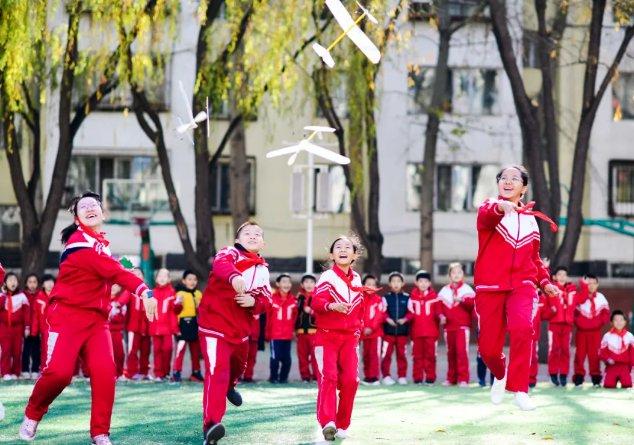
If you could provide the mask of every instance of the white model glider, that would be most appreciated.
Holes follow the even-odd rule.
[[[306,138],[301,140],[298,144],[283,148],[271,151],[266,154],[266,158],[272,158],[289,154],[291,155],[287,163],[289,166],[294,164],[300,151],[305,151],[326,159],[338,164],[350,164],[350,159],[320,146],[310,142],[317,134],[321,140],[323,132],[331,133],[335,132],[335,129],[330,127],[316,126],[307,126],[303,129],[313,132]]]
[[[194,115],[185,90],[181,81],[179,81],[179,88],[185,103],[189,121],[184,122],[178,117],[179,126],[175,130],[180,134],[188,134],[189,139],[193,144],[193,140],[188,133],[191,130],[197,128],[199,123],[206,121],[207,127],[207,137],[209,137],[209,113],[208,98],[206,102],[206,111],[200,111],[195,117]]]
[[[317,43],[313,43],[312,47],[316,53],[320,56],[326,65],[330,68],[334,67],[335,62],[329,51],[333,48],[347,35],[353,42],[370,61],[375,64],[379,62],[381,55],[378,49],[362,30],[357,26],[363,18],[367,17],[373,24],[378,24],[378,20],[364,7],[358,1],[357,4],[363,13],[354,21],[340,0],[326,0],[326,5],[333,15],[343,31],[330,45],[326,48]]]

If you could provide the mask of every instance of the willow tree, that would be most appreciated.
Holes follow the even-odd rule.
[[[336,48],[338,68],[333,71],[320,64],[312,72],[313,89],[318,107],[330,126],[336,129],[339,152],[351,159],[351,164],[343,166],[346,185],[351,195],[351,228],[359,237],[368,254],[363,264],[364,270],[377,276],[381,275],[383,238],[379,222],[380,188],[376,116],[378,105],[377,82],[382,63],[373,64],[355,47],[346,40]],[[359,23],[363,30],[376,44],[383,56],[389,43],[394,36],[397,22],[406,2],[385,0],[375,0],[366,5],[373,11],[386,11],[385,15],[379,15],[381,25]],[[341,116],[337,111],[333,93],[339,83],[346,87],[348,116]],[[341,31],[337,25],[333,25],[322,40],[327,41]],[[313,13],[313,20],[316,25],[319,21],[319,10]]]
[[[0,16],[0,43],[2,50],[0,69],[0,88],[6,149],[12,183],[22,218],[22,268],[24,272],[42,273],[46,264],[47,255],[58,213],[62,205],[75,136],[86,118],[118,84],[122,67],[121,55],[126,53],[137,37],[149,31],[148,23],[165,19],[174,11],[173,1],[151,0],[140,2],[114,2],[103,0],[71,0],[66,2],[21,0],[4,2]],[[50,98],[45,95],[46,90],[57,96],[58,141],[54,165],[46,199],[39,206],[35,194],[36,184],[41,181],[41,150],[48,148],[39,146],[39,122],[42,109]],[[30,169],[23,168],[19,143],[21,132],[31,131],[33,161]],[[74,104],[73,99],[78,77],[98,80],[88,84],[85,91]],[[79,28],[81,17],[91,17],[91,29],[80,35]],[[79,52],[79,41],[84,41],[90,52]],[[116,24],[119,32],[112,32],[112,24]],[[26,125],[21,125],[17,116],[21,116]],[[29,173],[29,180],[23,175],[25,170]],[[63,21],[57,21],[56,16],[61,16]]]
[[[199,131],[194,132],[195,212],[196,242],[194,247],[175,189],[163,130],[158,111],[151,106],[141,85],[137,82],[132,83],[135,113],[141,127],[156,147],[171,209],[188,265],[203,276],[207,274],[209,257],[215,253],[215,236],[212,218],[210,192],[215,166],[237,130],[240,140],[232,139],[232,159],[231,200],[234,225],[240,223],[248,214],[247,193],[237,187],[246,183],[246,148],[244,144],[244,125],[248,125],[249,117],[257,114],[265,96],[269,97],[273,106],[281,106],[283,93],[292,89],[298,76],[292,62],[315,36],[309,25],[309,19],[298,11],[304,11],[312,2],[307,0],[291,0],[271,6],[262,0],[249,1],[241,0],[212,0],[200,2],[198,9],[199,28],[195,55],[196,59],[193,97],[194,115],[209,97],[212,109],[219,109],[229,102],[231,113],[228,126],[216,147],[210,147],[205,132]],[[224,20],[219,16],[223,3],[225,14]]]

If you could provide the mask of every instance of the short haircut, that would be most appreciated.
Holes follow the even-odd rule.
[[[589,273],[588,273],[584,276],[588,279],[592,279],[597,281],[597,284],[599,280],[598,278],[595,274]]]
[[[290,275],[291,274],[285,273],[281,273],[283,274],[278,275],[275,281],[276,283],[280,283],[283,278],[288,278],[289,280],[293,280],[292,279]]]
[[[237,230],[235,234],[235,238],[237,239],[243,229],[249,226],[256,226],[261,228],[261,227],[255,220],[251,219],[249,219],[240,225]]]
[[[198,275],[193,270],[187,269],[183,272],[182,279],[186,279],[188,277],[186,276],[192,275],[196,276],[197,280],[198,279]]]
[[[363,278],[362,280],[362,284],[364,284],[370,279],[375,279],[373,280],[377,281],[376,277],[374,275],[370,274],[366,274]]]
[[[614,310],[611,314],[610,321],[613,322],[614,317],[619,315],[623,317],[627,323],[627,318],[622,310]]]
[[[306,274],[301,277],[300,283],[304,283],[304,281],[308,280],[317,281],[315,276],[311,274]]]
[[[431,281],[431,274],[425,270],[420,270],[416,272],[415,279],[416,281],[420,279],[426,279]]]
[[[464,272],[464,270],[463,265],[459,262],[453,262],[448,265],[448,274],[449,274],[455,269],[459,269]]]
[[[404,277],[402,273],[397,271],[394,271],[390,273],[388,277],[388,282],[392,280],[392,278],[397,277],[399,277],[404,283]]]
[[[565,266],[557,266],[554,271],[553,274],[556,275],[559,271],[563,271],[567,274],[569,273],[569,269]]]

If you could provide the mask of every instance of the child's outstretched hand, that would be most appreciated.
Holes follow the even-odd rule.
[[[251,307],[255,306],[255,298],[252,296],[248,294],[245,294],[241,295],[236,295],[235,300],[238,305],[244,308]]]
[[[386,324],[387,323],[391,326],[392,326],[396,327],[397,325],[394,321],[394,320],[388,317],[386,320]]]
[[[347,314],[349,309],[350,305],[349,303],[331,303],[327,306],[329,310]]]
[[[398,325],[402,325],[406,323],[407,323],[407,319],[406,318],[402,318],[397,320]]]
[[[232,286],[238,295],[243,295],[245,292],[246,288],[246,284],[243,277],[241,276],[237,276],[233,278],[231,282]]]
[[[367,336],[371,334],[372,333],[372,329],[368,327],[365,327],[363,331],[363,334]]]
[[[439,317],[439,321],[440,325],[444,325],[446,322],[446,317],[444,315],[440,315]]]
[[[615,361],[611,358],[609,358],[606,360],[607,364],[612,365],[616,364],[615,363]]]
[[[312,311],[311,307],[306,305],[307,306],[304,306],[303,310],[305,313],[310,314]]]

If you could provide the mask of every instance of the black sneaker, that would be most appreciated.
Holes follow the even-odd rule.
[[[584,381],[584,377],[581,375],[575,374],[572,379],[575,386],[577,387],[582,385]]]
[[[189,380],[195,382],[203,382],[204,380],[203,375],[202,377],[201,371],[193,371],[191,375]]]
[[[288,380],[279,380],[279,383],[282,384],[288,384]]]
[[[171,381],[176,383],[180,383],[182,380],[180,371],[174,371],[172,375]]]
[[[600,375],[592,375],[591,378],[593,385],[593,387],[599,387],[601,386],[602,376]]]
[[[242,398],[239,392],[234,389],[236,388],[232,388],[228,391],[227,396],[227,398],[229,402],[235,406],[241,406],[242,404]]]
[[[322,433],[326,441],[334,441],[335,439],[336,434],[337,430],[333,422],[331,422],[325,426],[322,430]]]
[[[536,383],[529,383],[529,388],[534,388],[536,387]]]
[[[559,386],[560,384],[557,374],[552,374],[550,375],[551,381],[555,386]]]
[[[220,423],[210,426],[204,433],[204,440],[203,445],[216,445],[220,439],[225,436],[225,430],[224,426]]]
[[[560,384],[563,388],[564,387],[567,385],[567,375],[563,374],[561,374],[559,376]]]

